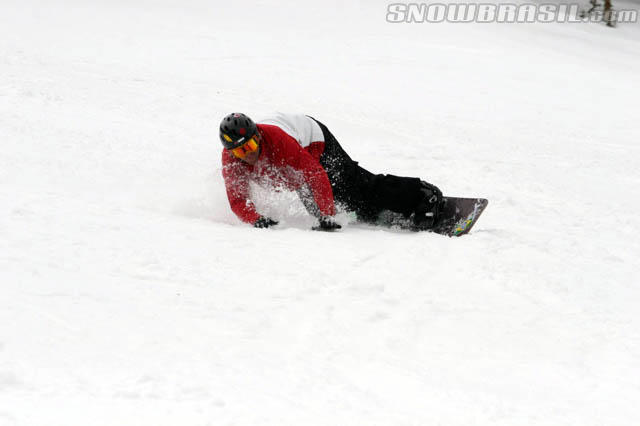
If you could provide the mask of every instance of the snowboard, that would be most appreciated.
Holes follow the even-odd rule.
[[[488,204],[488,200],[481,198],[472,198],[450,197],[443,197],[443,205],[438,220],[433,228],[426,230],[451,237],[458,237],[469,233]],[[378,216],[375,225],[399,229],[416,231],[411,218],[403,217],[401,214],[388,211],[385,211]]]
[[[464,235],[468,233],[476,223],[488,204],[488,200],[481,198],[470,198],[448,197],[443,197],[443,206],[438,221],[433,227],[432,232],[452,237],[456,237]]]

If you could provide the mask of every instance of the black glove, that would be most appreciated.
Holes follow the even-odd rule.
[[[443,201],[443,196],[441,191],[437,187],[426,182],[422,181],[420,190],[423,195],[415,210],[413,218],[414,230],[427,230],[432,228],[438,220]]]
[[[322,217],[320,218],[319,219],[319,225],[317,226],[312,227],[313,230],[320,231],[327,231],[329,232],[341,229],[341,225],[337,224],[331,217]]]
[[[278,224],[278,222],[267,217],[262,216],[254,222],[254,227],[257,228],[267,228]]]

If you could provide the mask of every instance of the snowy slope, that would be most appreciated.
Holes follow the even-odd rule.
[[[561,425],[627,425],[640,423],[640,289],[636,213],[639,209],[640,32],[636,23],[613,29],[594,24],[497,25],[485,24],[387,24],[385,1],[266,2],[148,1],[3,1],[0,22],[0,424],[15,425]],[[220,172],[217,126],[223,114],[238,110],[257,117],[273,110],[306,112],[325,122],[353,157],[372,171],[421,176],[451,195],[487,197],[491,203],[472,234],[458,239],[353,226],[342,216],[343,232],[330,234],[307,231],[312,222],[291,194],[261,195],[260,204],[284,223],[278,230],[255,230],[238,222],[227,205]]]

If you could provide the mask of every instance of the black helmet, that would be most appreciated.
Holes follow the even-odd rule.
[[[233,149],[242,145],[252,137],[256,133],[257,129],[256,124],[247,115],[240,113],[231,113],[221,120],[219,137],[223,145],[226,149]]]

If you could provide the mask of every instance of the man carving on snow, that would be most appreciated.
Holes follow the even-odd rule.
[[[334,202],[348,211],[355,212],[360,222],[375,223],[379,214],[386,210],[402,214],[412,220],[414,230],[428,230],[434,226],[442,201],[442,194],[438,188],[417,178],[370,173],[350,158],[324,124],[306,115],[277,113],[257,124],[243,113],[233,113],[226,116],[220,124],[220,138],[224,148],[222,154],[222,172],[231,209],[243,221],[262,229],[275,225],[276,221],[257,212],[250,196],[249,181],[252,180],[263,186],[281,186],[298,193],[307,211],[318,219],[319,224],[312,229],[330,231],[342,228],[333,218],[337,210]]]

